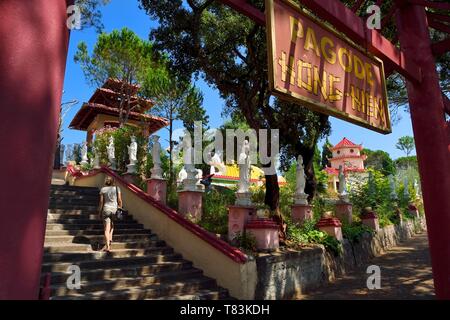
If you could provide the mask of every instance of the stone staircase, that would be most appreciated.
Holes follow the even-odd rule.
[[[228,291],[218,286],[215,280],[204,276],[201,270],[194,268],[191,262],[185,260],[155,234],[145,228],[130,216],[124,221],[116,222],[111,253],[99,251],[103,246],[103,225],[97,214],[98,195],[99,190],[95,188],[52,185],[49,204],[42,270],[42,282],[47,274],[51,273],[51,299],[161,299],[184,300],[229,299]],[[69,290],[66,283],[72,272],[68,271],[71,265],[79,265],[81,272],[81,288]]]

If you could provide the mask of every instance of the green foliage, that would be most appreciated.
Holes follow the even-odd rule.
[[[108,165],[107,147],[109,143],[109,138],[112,136],[114,140],[116,162],[117,170],[124,173],[127,169],[126,165],[128,164],[128,147],[131,142],[131,137],[135,136],[138,147],[137,154],[137,170],[139,174],[144,173],[145,169],[146,152],[147,142],[141,131],[141,129],[133,126],[124,126],[120,128],[104,128],[96,131],[94,145],[99,155],[101,165]]]
[[[363,149],[361,153],[368,156],[364,163],[366,168],[372,168],[376,170],[381,172],[382,174],[386,176],[395,174],[395,166],[393,161],[388,153],[384,151],[380,150],[375,150],[375,151],[367,149]]]
[[[400,137],[396,145],[396,148],[404,152],[408,158],[410,154],[415,148],[414,138],[410,136],[402,136],[404,137]]]
[[[342,231],[344,238],[348,240],[353,243],[355,243],[359,242],[362,237],[365,233],[371,233],[371,234],[375,233],[375,231],[367,226],[360,224],[348,224],[344,223],[342,226]]]
[[[255,237],[251,234],[249,233],[244,231],[243,233],[237,233],[233,241],[236,245],[237,247],[242,248],[246,250],[253,251],[253,252],[257,251],[256,245],[256,241]]]
[[[324,232],[315,229],[316,220],[306,221],[302,226],[293,223],[288,220],[287,223],[287,240],[295,246],[304,245],[309,243],[320,244],[324,245],[326,249],[331,251],[333,254],[338,255],[342,253],[342,244],[337,240]]]
[[[199,225],[211,232],[218,234],[226,234],[228,230],[228,212],[227,207],[235,203],[235,195],[234,191],[226,188],[222,188],[219,190],[212,189],[210,192],[206,192],[203,197],[203,213],[202,218]]]
[[[415,170],[416,171],[418,171],[418,166],[417,157],[415,156],[411,156],[407,157],[400,157],[395,160],[395,165],[397,169],[402,170],[407,170],[411,168]]]

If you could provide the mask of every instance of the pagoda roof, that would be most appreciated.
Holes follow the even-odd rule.
[[[79,130],[86,131],[92,122],[98,114],[110,115],[115,116],[119,119],[119,109],[114,107],[110,107],[102,104],[94,103],[85,103],[77,113],[71,122],[68,128]],[[167,119],[160,117],[145,114],[137,112],[131,111],[129,114],[129,120],[142,121],[148,125],[151,133],[155,132],[169,124]]]
[[[130,107],[132,107],[133,111],[143,113],[149,110],[153,107],[155,103],[151,100],[142,98],[138,96],[138,92],[141,87],[137,84],[132,84],[126,83],[114,78],[108,78],[102,87],[96,89],[96,90],[89,100],[88,102],[91,103],[102,104],[111,107],[120,108],[122,94],[126,93],[129,98]]]
[[[340,141],[340,142],[333,147],[332,146],[331,150],[335,150],[343,148],[347,148],[352,147],[357,148],[361,150],[363,149],[362,145],[358,145],[349,140],[345,137]]]

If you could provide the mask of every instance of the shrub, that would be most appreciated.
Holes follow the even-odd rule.
[[[222,188],[218,189],[214,189],[204,194],[203,205],[203,213],[201,221],[199,223],[200,226],[211,232],[218,234],[226,234],[228,230],[228,211],[227,207],[235,203],[235,195],[234,191],[226,188]]]
[[[255,237],[251,234],[244,231],[243,233],[237,233],[233,241],[237,247],[241,248],[246,250],[255,251],[257,250],[256,245],[256,241]]]
[[[342,253],[342,245],[338,240],[323,232],[315,229],[316,220],[314,218],[313,220],[307,221],[302,225],[295,224],[288,220],[287,223],[287,238],[290,243],[295,246],[304,245],[309,243],[322,244],[328,250],[334,254],[338,255]]]
[[[344,238],[348,240],[353,243],[355,243],[359,242],[362,237],[365,233],[371,233],[371,234],[375,233],[375,231],[367,226],[366,225],[358,224],[345,224],[345,222],[342,226],[342,231]]]

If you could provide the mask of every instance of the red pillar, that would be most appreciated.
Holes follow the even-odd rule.
[[[407,4],[399,9],[397,16],[397,23],[402,50],[405,54],[405,60],[409,63],[413,63],[421,67],[423,79],[421,83],[407,82],[407,88],[419,167],[423,190],[423,194],[434,280],[435,291],[439,299],[450,299],[450,151],[449,147],[450,141],[449,133],[444,115],[444,104],[436,70],[435,60],[432,53],[427,20],[424,7],[411,4]]]
[[[66,24],[67,1],[55,0],[0,0],[0,25],[0,153],[0,299],[38,299],[41,266],[52,163],[56,140],[59,110],[61,99],[68,44],[68,30]]]

